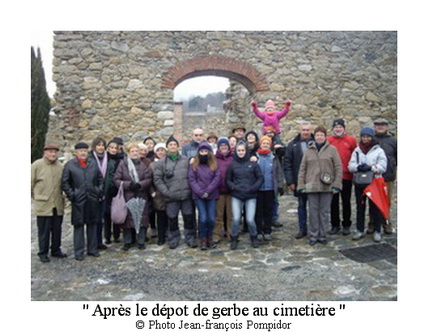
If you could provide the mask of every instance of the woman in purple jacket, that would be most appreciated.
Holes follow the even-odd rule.
[[[219,196],[219,192],[218,188],[220,183],[220,169],[219,169],[211,147],[207,142],[201,142],[198,147],[198,152],[189,168],[189,184],[192,190],[192,195],[199,213],[201,250],[205,250],[208,248],[214,248],[215,246],[212,240],[213,231],[216,215],[216,201]]]

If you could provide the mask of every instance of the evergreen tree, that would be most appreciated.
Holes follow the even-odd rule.
[[[48,126],[50,106],[50,99],[46,89],[46,84],[44,71],[42,63],[40,48],[37,49],[37,56],[35,55],[34,48],[31,46],[31,162],[42,157],[46,134],[48,130]]]

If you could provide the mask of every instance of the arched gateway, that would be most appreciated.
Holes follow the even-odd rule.
[[[333,118],[344,117],[348,120],[348,131],[356,130],[362,125],[368,124],[376,117],[386,117],[394,127],[396,123],[396,85],[397,81],[396,60],[397,32],[356,32],[210,31],[56,31],[54,39],[53,79],[58,87],[55,96],[56,103],[51,116],[47,140],[58,144],[65,150],[79,140],[90,141],[99,134],[108,139],[116,135],[139,136],[151,135],[160,141],[164,140],[179,127],[174,109],[173,90],[181,81],[197,76],[212,75],[227,77],[233,82],[232,86],[243,85],[246,93],[243,97],[238,89],[228,91],[229,97],[236,102],[227,114],[226,123],[205,130],[227,131],[238,122],[252,129],[258,122],[252,114],[248,105],[251,98],[261,102],[272,98],[280,109],[286,99],[293,99],[293,109],[282,123],[283,139],[287,140],[294,135],[300,121],[308,119],[315,123],[330,126]]]

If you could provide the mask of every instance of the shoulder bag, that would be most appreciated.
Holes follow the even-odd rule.
[[[114,224],[122,224],[125,222],[127,215],[128,211],[124,196],[123,187],[123,181],[121,181],[119,189],[117,195],[112,199],[111,208],[111,219]]]

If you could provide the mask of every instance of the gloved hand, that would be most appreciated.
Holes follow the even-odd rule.
[[[288,109],[291,107],[292,101],[291,100],[287,100],[285,103],[285,108]]]
[[[253,102],[252,100],[250,104],[252,105],[253,109],[257,109],[257,105],[256,101],[253,100]]]
[[[131,189],[129,190],[135,191],[139,190],[141,187],[139,183],[132,182],[129,188]]]
[[[282,187],[280,187],[279,189],[278,187],[278,192],[280,196],[283,196],[284,195],[284,191]]]
[[[366,172],[371,170],[371,166],[370,166],[365,163],[358,165],[357,170],[361,172]]]
[[[206,191],[202,196],[203,199],[206,199],[209,195]]]
[[[340,192],[342,190],[338,189],[340,188],[332,187],[332,190],[333,194],[336,194]]]

